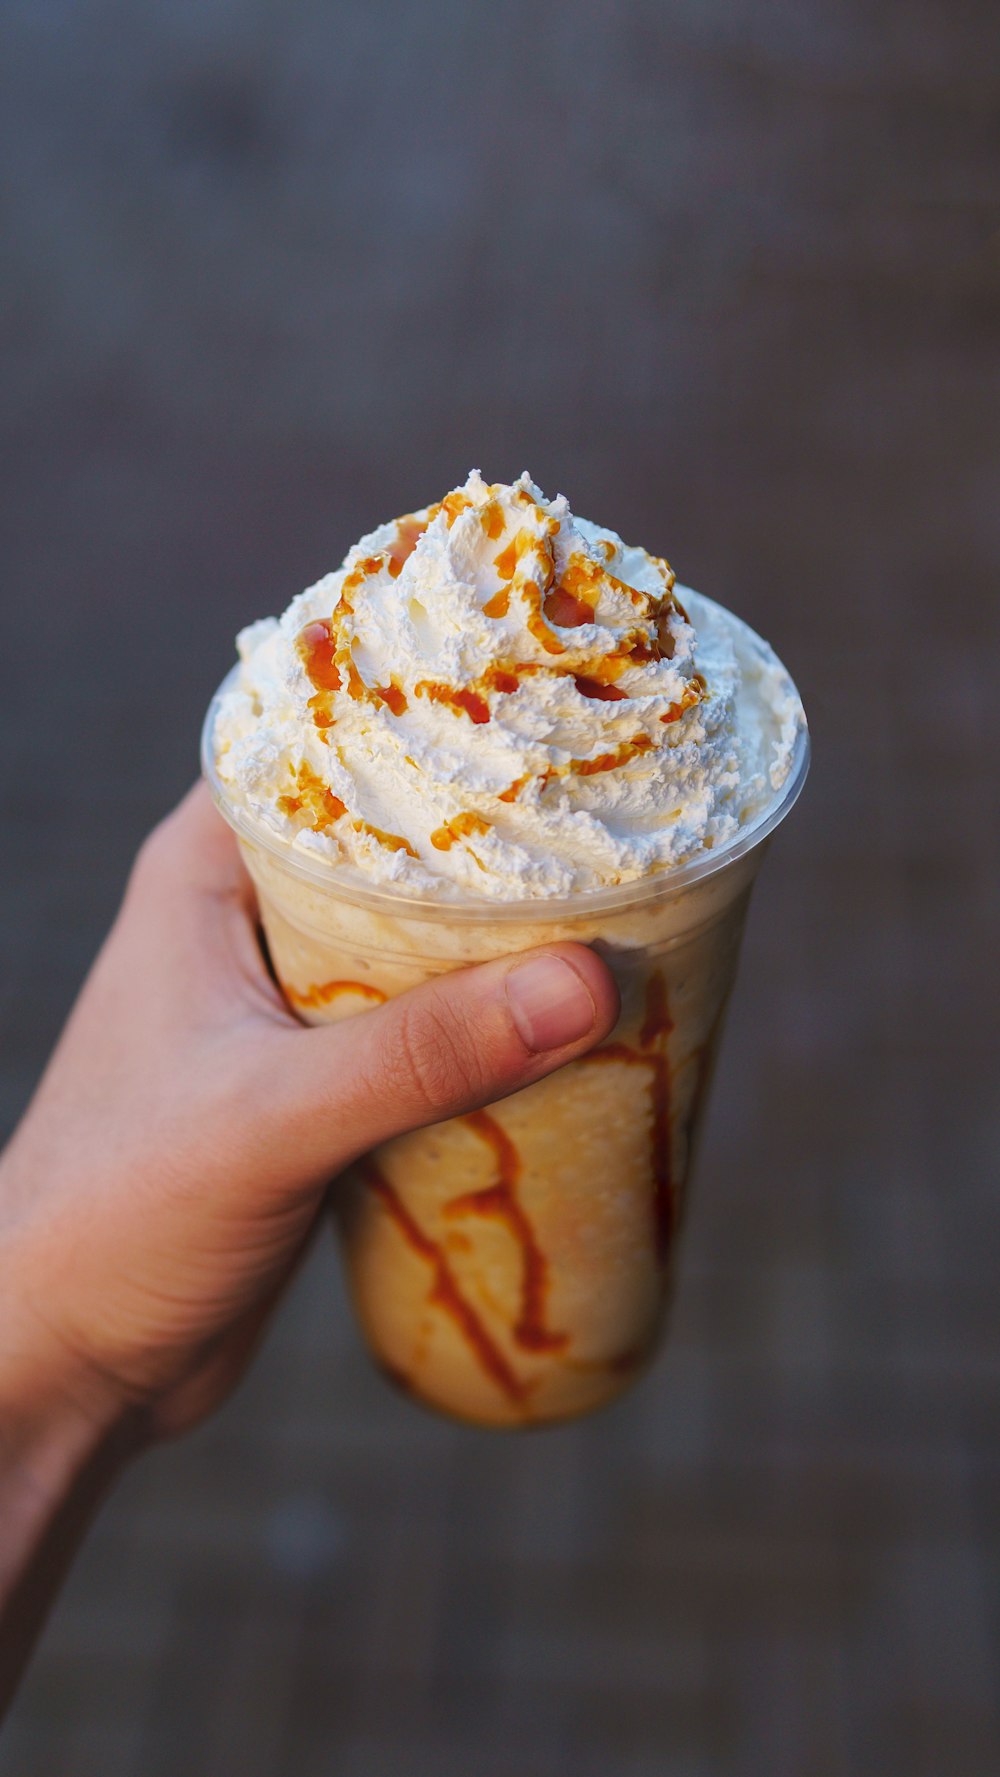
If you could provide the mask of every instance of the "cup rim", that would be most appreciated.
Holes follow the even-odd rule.
[[[783,785],[751,821],[726,844],[700,853],[683,863],[610,888],[580,891],[570,896],[506,900],[456,895],[447,890],[433,896],[392,886],[370,884],[353,866],[334,863],[295,851],[292,842],[256,818],[231,798],[219,775],[215,759],[214,731],[222,700],[239,678],[240,668],[238,661],[228,672],[211,699],[202,727],[200,748],[201,770],[217,808],[239,839],[266,852],[293,876],[338,898],[392,916],[445,919],[461,922],[544,923],[608,912],[673,898],[727,869],[764,843],[794,806],[805,784],[811,757],[809,730],[804,717],[795,740],[789,772]],[[728,610],[726,616],[747,631],[754,642],[761,646],[760,636]]]

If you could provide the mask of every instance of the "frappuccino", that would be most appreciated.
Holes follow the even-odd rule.
[[[654,1351],[669,1297],[688,1179],[752,884],[770,833],[793,802],[806,772],[808,745],[800,698],[774,651],[729,611],[677,584],[668,563],[546,498],[525,474],[512,484],[488,484],[474,471],[460,489],[361,538],[341,567],[239,638],[240,661],[214,701],[205,730],[204,764],[218,804],[236,831],[257,891],[272,962],[291,1006],[310,1023],[358,1016],[435,973],[568,938],[596,946],[614,971],[623,1001],[613,1036],[580,1060],[485,1110],[411,1133],[365,1157],[338,1189],[340,1234],[357,1315],[376,1360],[403,1388],[428,1404],[481,1424],[526,1426],[590,1411],[626,1388]]]

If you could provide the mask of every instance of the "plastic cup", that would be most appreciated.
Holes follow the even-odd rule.
[[[375,1361],[407,1392],[434,1409],[486,1426],[521,1427],[569,1418],[600,1407],[624,1391],[655,1353],[669,1302],[693,1159],[752,888],[770,836],[796,800],[808,770],[809,738],[803,729],[783,787],[731,843],[640,882],[557,900],[522,902],[422,898],[368,884],[358,873],[303,851],[232,800],[216,769],[212,732],[226,681],[210,708],[203,735],[203,767],[216,803],[236,834],[255,887],[273,966],[290,1004],[310,1024],[349,1018],[447,970],[565,939],[593,945],[610,965],[621,992],[622,1014],[610,1038],[589,1054],[481,1112],[455,1118],[387,1142],[352,1168],[337,1190],[337,1221],[356,1314]],[[729,617],[758,648],[758,637]]]

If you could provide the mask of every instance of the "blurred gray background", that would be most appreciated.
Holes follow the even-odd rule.
[[[425,1418],[374,1377],[347,1319],[332,1243],[320,1245],[243,1390],[213,1425],[137,1467],[105,1512],[57,1612],[0,1750],[2,1777],[452,1777],[944,1777],[984,1777],[998,1768],[998,1309],[995,925],[1000,389],[1000,32],[993,0],[637,0],[588,4],[287,0],[7,0],[0,11],[0,136],[3,152],[3,645],[0,660],[2,1126],[14,1123],[116,902],[136,842],[194,775],[198,721],[244,621],[279,609],[377,521],[435,498],[478,464],[490,479],[529,469],[544,488],[653,549],[772,638],[802,684],[815,735],[815,773],[761,881],[703,1155],[670,1349],[631,1399],[595,1421],[526,1438],[480,1435]]]

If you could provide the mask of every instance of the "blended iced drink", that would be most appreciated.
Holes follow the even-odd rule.
[[[239,637],[241,663],[221,688],[206,722],[204,764],[218,804],[236,831],[255,885],[274,968],[291,1005],[311,1023],[354,1016],[440,971],[566,939],[595,945],[614,971],[623,1001],[612,1038],[560,1071],[488,1108],[390,1141],[356,1166],[339,1191],[339,1220],[354,1304],[374,1356],[408,1391],[434,1407],[485,1425],[524,1426],[581,1414],[621,1393],[652,1353],[666,1309],[690,1167],[751,889],[768,836],[794,800],[807,770],[808,740],[798,693],[771,648],[728,611],[677,585],[667,562],[570,513],[565,497],[548,500],[528,477],[488,486],[475,471],[461,489],[360,539],[339,570]]]

